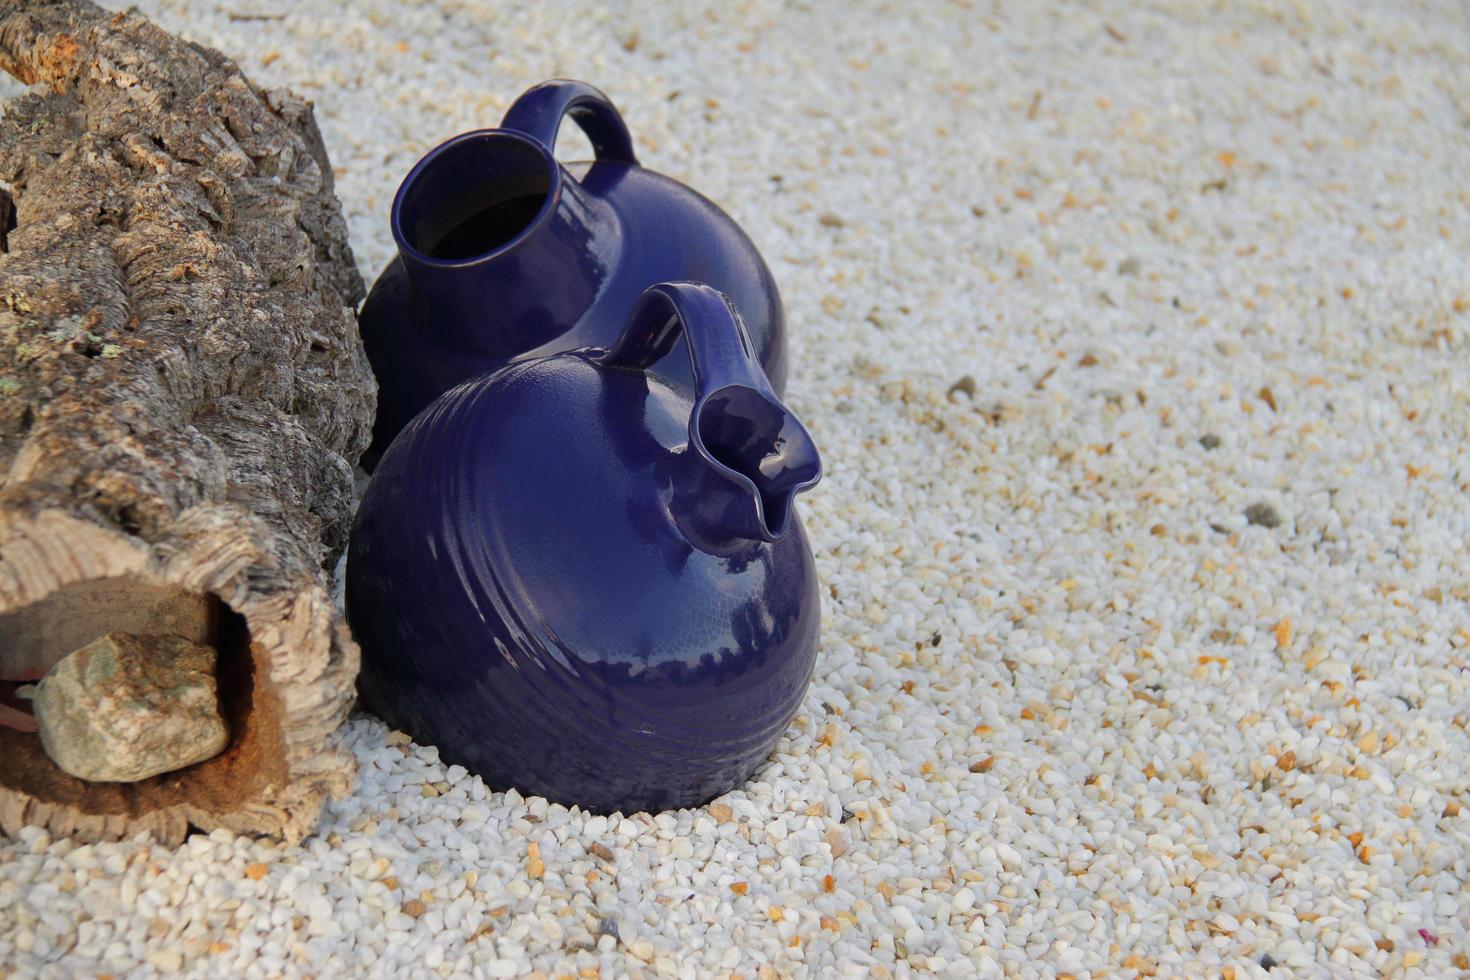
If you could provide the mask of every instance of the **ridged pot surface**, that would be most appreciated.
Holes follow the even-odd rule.
[[[606,813],[696,805],[737,785],[762,763],[799,707],[813,667],[821,618],[815,564],[791,498],[817,481],[820,464],[804,430],[766,389],[729,380],[727,364],[749,354],[737,344],[705,350],[706,371],[695,371],[696,398],[645,369],[673,345],[663,301],[656,297],[645,306],[646,343],[523,361],[448,392],[407,428],[379,464],[357,515],[348,562],[348,615],[364,654],[359,687],[370,709],[493,784]],[[679,287],[684,316],[721,318],[704,287]]]

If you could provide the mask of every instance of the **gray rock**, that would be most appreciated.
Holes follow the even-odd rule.
[[[1280,526],[1282,522],[1282,518],[1275,508],[1265,503],[1255,503],[1246,508],[1245,515],[1249,523],[1270,529]]]
[[[67,774],[89,781],[134,782],[200,762],[223,751],[230,736],[220,713],[215,679],[216,651],[178,636],[141,636],[113,632],[73,652],[54,665],[37,686],[33,705],[42,744],[49,757]]]

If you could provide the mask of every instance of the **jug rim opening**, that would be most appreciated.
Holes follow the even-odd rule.
[[[404,258],[423,265],[444,269],[465,268],[496,259],[516,250],[550,219],[561,199],[563,174],[552,153],[538,141],[512,130],[489,128],[461,133],[439,144],[423,156],[411,169],[398,188],[391,207],[390,227],[397,248]],[[432,194],[433,190],[423,191],[425,181],[432,179],[434,170],[443,168],[475,145],[506,141],[518,144],[518,151],[527,150],[535,154],[542,164],[546,182],[543,198],[535,215],[507,239],[484,251],[457,257],[436,257],[408,227],[413,216],[407,213],[417,202],[412,197],[417,193]]]

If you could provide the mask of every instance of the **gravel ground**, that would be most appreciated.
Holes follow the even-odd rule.
[[[1470,14],[1462,3],[949,3],[864,5],[699,2],[617,13],[597,3],[142,2],[162,24],[234,54],[259,83],[292,86],[315,100],[366,277],[390,258],[386,211],[399,179],[419,154],[449,134],[494,122],[527,84],[560,74],[597,82],[622,106],[646,164],[689,182],[728,207],[768,255],[791,313],[793,404],[822,446],[829,476],[802,504],[827,591],[822,655],[806,707],[757,781],[701,810],[607,819],[499,793],[366,716],[348,725],[362,779],[304,847],[283,847],[215,832],[171,852],[141,843],[79,847],[31,831],[0,850],[0,960],[16,974],[377,975],[1006,975],[1449,976],[1470,970],[1470,457],[1470,183]]]

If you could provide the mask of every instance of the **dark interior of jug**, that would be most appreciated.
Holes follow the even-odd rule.
[[[441,261],[460,261],[491,253],[505,247],[535,223],[552,188],[554,162],[530,141],[504,133],[490,132],[471,135],[441,148],[414,173],[400,200],[397,227],[405,244],[422,254]]]

